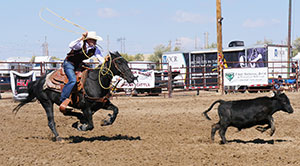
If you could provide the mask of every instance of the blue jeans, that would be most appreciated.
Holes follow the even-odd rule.
[[[60,100],[62,103],[65,99],[69,98],[70,94],[71,94],[72,90],[76,83],[76,77],[74,69],[75,69],[74,65],[69,62],[70,61],[65,60],[63,64],[63,68],[65,73],[66,74],[69,81],[68,82],[64,87],[62,91]]]

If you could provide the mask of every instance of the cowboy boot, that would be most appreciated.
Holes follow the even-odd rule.
[[[72,101],[68,98],[66,99],[60,104],[59,109],[64,115],[67,111],[71,111],[73,109],[69,106],[67,105]]]

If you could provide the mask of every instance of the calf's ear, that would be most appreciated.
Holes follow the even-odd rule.
[[[281,91],[277,90],[277,95],[280,95],[281,93]]]
[[[274,97],[277,95],[276,91],[273,90],[273,94],[272,92],[271,96]]]
[[[276,90],[278,91],[273,91],[273,95],[271,96],[275,97],[279,96],[281,93],[281,91]]]

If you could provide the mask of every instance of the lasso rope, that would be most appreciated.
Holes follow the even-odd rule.
[[[62,30],[73,33],[77,34],[81,34],[81,33],[64,28],[63,28],[52,23],[43,18],[42,15],[43,11],[46,10],[53,14],[54,15],[62,19],[62,20],[67,22],[85,31],[86,32],[88,32],[89,31],[85,28],[59,15],[51,10],[47,8],[42,8],[39,13],[39,18],[48,24],[52,26],[61,30]],[[111,62],[112,60],[109,52],[110,60],[109,67],[105,69],[107,69],[108,70],[104,73],[103,73],[105,61],[100,67],[99,74],[99,81],[98,79],[100,86],[104,89],[110,89],[112,85],[108,86],[109,87],[104,87],[101,82],[100,75],[102,74],[104,76],[108,74],[108,72],[110,72],[112,76],[113,77],[114,77],[113,72],[110,70],[111,66]],[[86,53],[82,46],[82,51],[85,56],[89,59],[90,58]],[[96,69],[99,67],[95,68]]]
[[[67,22],[85,31],[85,32],[89,31],[87,29],[77,24],[76,24],[69,20],[59,15],[51,10],[47,8],[42,8],[39,13],[39,15],[40,19],[52,26],[61,30],[62,30],[73,33],[77,34],[81,34],[78,32],[63,28],[52,23],[43,18],[42,15],[43,11],[46,10],[53,14],[54,15],[62,19],[62,20]],[[82,46],[82,51],[87,58],[90,58],[85,52]]]
[[[76,24],[69,20],[59,15],[51,10],[47,8],[42,8],[39,13],[39,15],[40,19],[52,26],[59,29],[69,32],[78,34],[82,34],[81,33],[67,29],[63,28],[52,23],[43,18],[42,15],[43,11],[46,10],[53,14],[54,15],[69,23],[85,31],[89,31],[87,29],[77,24]]]
[[[103,86],[101,80],[100,76],[101,74],[101,68],[99,71],[99,76],[98,81],[100,86],[104,89],[109,89],[113,86],[112,85],[111,83],[108,87]],[[114,77],[113,72],[109,69],[107,67],[108,72],[107,70],[107,73],[110,72],[112,76],[113,77]]]
[[[113,73],[110,69],[111,67],[112,59],[110,53],[109,51],[110,60],[109,63],[109,67],[105,69],[107,69],[107,70],[104,74],[103,71],[105,67],[104,66],[105,62],[101,64],[103,65],[100,66],[99,75],[99,82],[100,86],[104,89],[110,89],[112,85],[111,85],[108,87],[104,87],[101,82],[100,75],[102,74],[104,76],[108,74],[108,72],[110,72],[112,76],[113,77],[114,77]]]

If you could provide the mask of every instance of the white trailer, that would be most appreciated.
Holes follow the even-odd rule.
[[[36,75],[39,76],[41,76],[41,74],[44,74],[48,72],[59,68],[61,66],[54,62],[62,62],[60,61],[54,60],[53,57],[49,56],[36,56],[34,60],[33,69],[34,70]]]
[[[172,73],[177,76],[173,78],[175,86],[178,87],[183,87],[187,89],[217,89],[218,87],[217,81],[218,77],[217,68],[217,48],[213,49],[204,49],[186,52],[170,52],[162,54],[162,62],[167,64],[163,64],[163,70],[167,71],[168,65],[172,67]],[[250,47],[241,46],[224,48],[223,51],[224,57],[227,63],[227,68],[255,68],[268,67],[268,79],[277,78],[279,74],[284,78],[289,78],[290,69],[291,65],[289,65],[287,55],[288,51],[288,47],[285,45],[279,45],[270,44],[266,45],[258,45]],[[254,82],[250,87],[257,86],[266,86],[264,85],[259,85]],[[176,85],[181,84],[184,86],[176,86]]]

